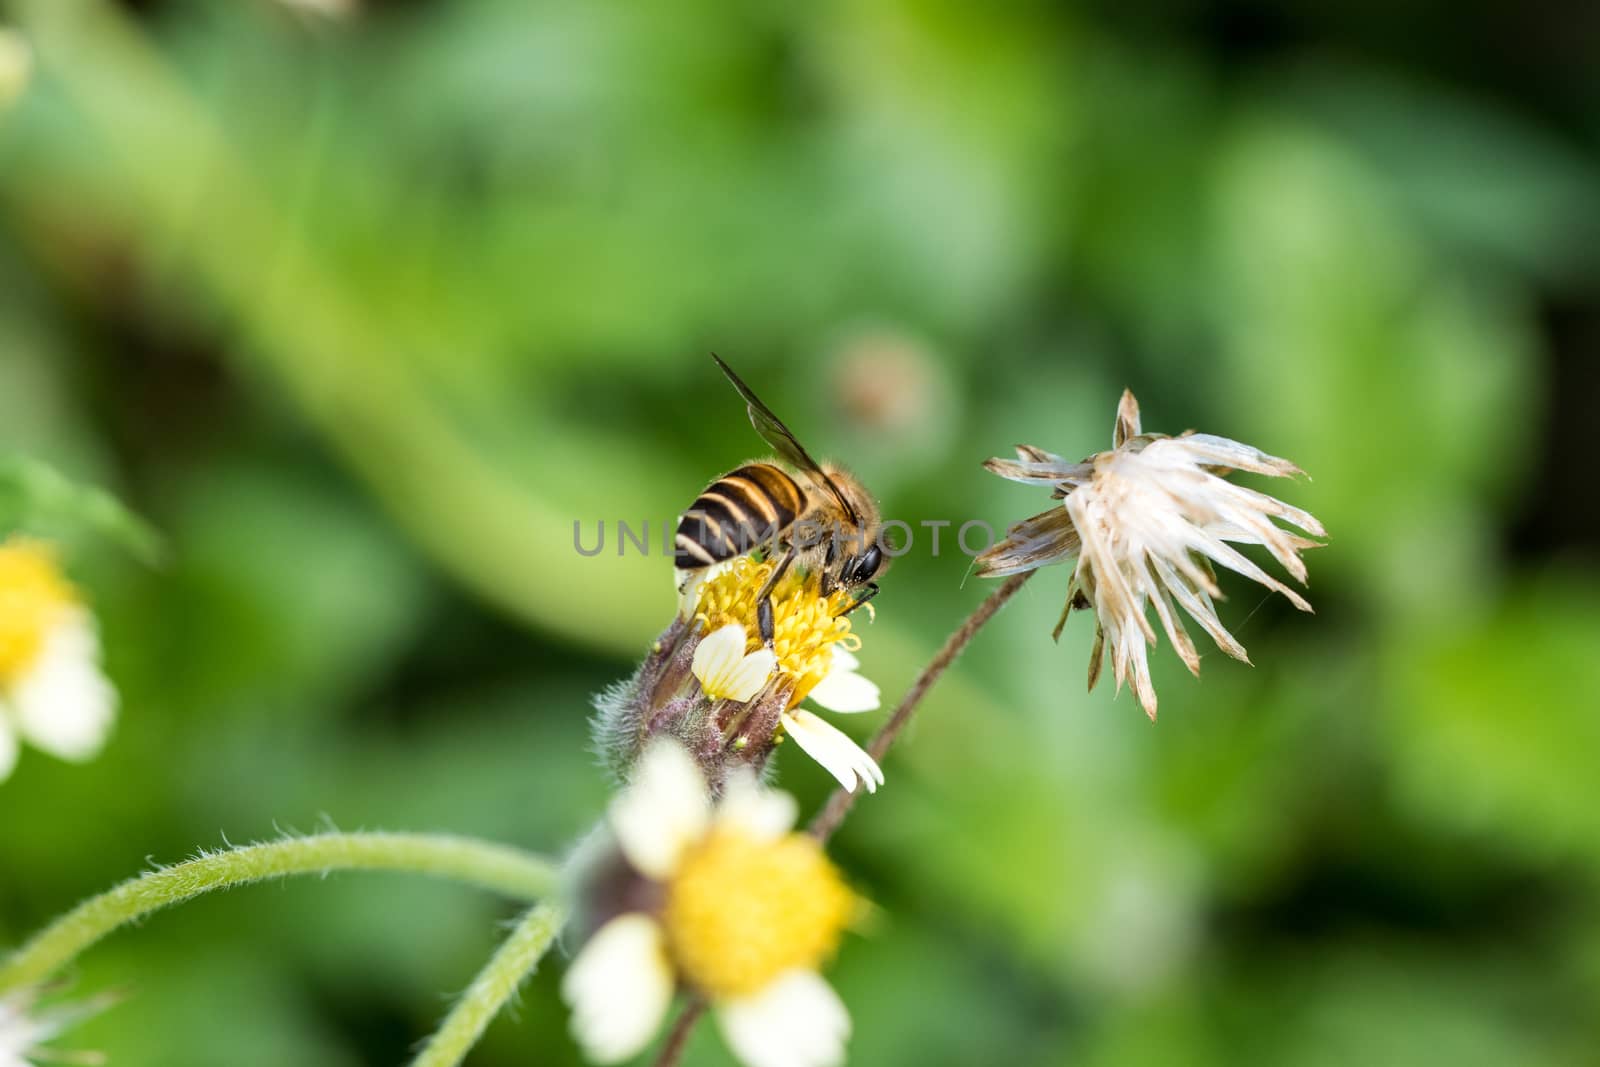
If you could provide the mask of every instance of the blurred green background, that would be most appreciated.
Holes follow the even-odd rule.
[[[1296,460],[1315,481],[1268,486],[1326,521],[1332,545],[1311,555],[1313,617],[1236,580],[1222,614],[1259,666],[1211,654],[1197,683],[1165,646],[1154,658],[1163,717],[1152,727],[1130,695],[1082,691],[1092,625],[1079,616],[1050,644],[1067,571],[1037,578],[937,691],[835,850],[883,920],[847,945],[831,975],[853,1009],[858,1065],[1600,1064],[1600,519],[1589,425],[1600,399],[1600,18],[1583,0],[1291,4],[1282,0],[1141,0],[1135,4],[370,2],[341,18],[267,0],[37,0],[0,6],[37,53],[32,84],[0,119],[0,443],[118,492],[167,536],[167,564],[154,570],[96,539],[71,540],[71,567],[99,610],[124,713],[105,756],[79,769],[31,752],[0,792],[0,943],[14,943],[82,896],[193,849],[325,826],[462,831],[557,851],[593,822],[610,788],[587,748],[587,694],[626,673],[673,609],[664,559],[574,555],[571,523],[669,518],[711,477],[762,450],[705,352],[726,355],[816,450],[852,463],[896,518],[1011,522],[1045,503],[977,466],[1021,440],[1075,457],[1107,446],[1118,391],[1135,388],[1149,429],[1206,428]],[[77,989],[128,988],[133,999],[72,1036],[123,1065],[398,1064],[490,952],[509,907],[470,891],[388,875],[261,886],[203,900],[116,935],[81,961]],[[861,658],[891,699],[988,587],[924,543],[889,573]],[[552,959],[470,1062],[574,1064]],[[780,780],[814,806],[830,783],[790,754]],[[727,1062],[709,1026],[689,1062]]]

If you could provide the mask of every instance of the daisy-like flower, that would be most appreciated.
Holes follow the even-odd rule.
[[[788,574],[772,591],[774,638],[771,649],[762,647],[756,622],[756,598],[775,565],[741,556],[696,585],[691,625],[705,634],[695,654],[694,673],[709,697],[735,675],[748,688],[744,701],[752,701],[768,686],[778,708],[778,727],[851,792],[859,785],[873,792],[885,779],[876,761],[843,732],[799,704],[808,698],[829,711],[848,714],[877,710],[881,701],[878,687],[858,671],[860,663],[851,650],[861,644],[844,612],[851,602],[849,593],[840,589],[824,597],[814,576]],[[706,672],[701,671],[702,650],[715,643],[716,651],[706,654]],[[762,668],[767,672],[759,686],[752,684]]]
[[[609,917],[583,945],[563,981],[562,994],[573,1009],[573,1033],[592,1060],[615,1064],[640,1052],[658,1031],[680,986],[710,1001],[723,1036],[738,1059],[749,1067],[829,1067],[842,1062],[851,1024],[844,1005],[818,972],[862,906],[813,837],[792,832],[797,807],[789,795],[763,789],[745,768],[731,777],[720,802],[714,806],[696,762],[675,741],[657,740],[640,759],[633,782],[613,802],[607,822],[624,860],[648,889],[620,894],[637,905]]]
[[[42,1047],[73,1024],[104,1009],[113,998],[101,996],[79,1004],[68,1004],[40,1010],[36,1005],[38,990],[27,989],[0,997],[0,1067],[33,1067],[45,1063],[101,1064],[105,1059],[96,1053],[80,1052],[63,1052]]]
[[[1152,605],[1166,635],[1192,673],[1199,675],[1199,654],[1184,627],[1179,606],[1230,656],[1249,663],[1245,650],[1220,622],[1213,601],[1222,597],[1211,564],[1219,564],[1287,597],[1299,610],[1312,611],[1309,602],[1240,553],[1232,544],[1259,544],[1302,585],[1308,574],[1299,553],[1320,543],[1272,521],[1281,520],[1314,537],[1326,537],[1323,526],[1308,513],[1265,494],[1227,481],[1224,476],[1235,470],[1280,477],[1304,473],[1294,464],[1227,438],[1189,432],[1176,437],[1142,433],[1137,400],[1125,390],[1118,409],[1113,448],[1075,464],[1032,446],[1018,446],[1018,460],[993,458],[984,465],[1004,478],[1051,489],[1061,504],[1010,527],[1007,537],[977,558],[980,576],[1010,575],[1077,558],[1057,638],[1071,609],[1092,607],[1098,624],[1089,670],[1089,688],[1097,682],[1108,643],[1118,690],[1129,677],[1146,713],[1154,720],[1158,704],[1148,670],[1147,647],[1157,642],[1146,608]]]
[[[98,640],[94,619],[70,583],[64,577],[49,546],[34,540],[14,537],[0,544],[0,782],[9,776],[17,760],[21,740],[67,761],[85,761],[99,753],[115,715],[116,693],[100,669]]]
[[[655,738],[673,737],[695,757],[713,790],[720,790],[729,771],[740,766],[761,770],[778,744],[789,737],[847,788],[874,791],[885,780],[876,761],[844,733],[801,704],[808,699],[821,708],[843,714],[873,711],[880,706],[880,689],[860,672],[854,652],[861,644],[850,617],[851,594],[841,589],[823,596],[821,576],[794,566],[770,591],[774,639],[768,647],[759,639],[757,600],[776,564],[744,555],[694,573],[678,572],[679,609],[631,678],[596,695],[594,729],[597,750],[623,779]]]

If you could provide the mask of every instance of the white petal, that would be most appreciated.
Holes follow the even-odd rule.
[[[771,676],[776,666],[776,656],[772,650],[763,647],[746,656],[747,632],[741,624],[733,622],[704,637],[696,648],[691,667],[693,673],[708,696],[714,699],[728,699],[743,702],[755,696]]]
[[[13,771],[19,755],[19,743],[8,717],[8,711],[4,703],[0,701],[0,782],[6,781]]]
[[[861,665],[859,659],[849,650],[837,643],[830,645],[831,657],[831,670],[857,670]]]
[[[648,1044],[668,1011],[676,985],[662,928],[646,915],[634,913],[616,917],[598,930],[578,954],[562,982],[562,996],[573,1009],[571,1026],[575,1037],[591,1060],[604,1064],[617,1063],[634,1056]]]
[[[857,713],[877,710],[881,705],[881,694],[878,685],[853,670],[841,669],[837,665],[809,691],[808,697],[826,709],[839,713]]]
[[[776,655],[771,649],[761,648],[743,658],[725,682],[726,690],[723,695],[728,699],[742,702],[750,700],[760,691],[773,674],[777,665]]]
[[[640,757],[632,782],[613,801],[609,810],[609,823],[627,860],[640,872],[655,880],[665,880],[674,870],[685,848],[703,836],[710,812],[704,777],[688,752],[674,741],[658,740]]]
[[[764,788],[747,768],[742,768],[731,774],[716,815],[718,823],[736,827],[758,840],[773,840],[785,834],[794,826],[797,815],[797,803],[791,795],[780,791]]]
[[[1161,451],[1182,452],[1193,461],[1214,466],[1220,466],[1279,477],[1304,473],[1295,464],[1234,440],[1209,434],[1197,433],[1154,443],[1151,447],[1160,446]]]
[[[744,658],[747,641],[747,632],[740,623],[730,623],[707,635],[700,641],[693,656],[692,671],[703,687],[711,688],[712,682],[733,669]]]
[[[845,1044],[852,1028],[847,1009],[835,991],[814,972],[801,970],[782,975],[756,994],[719,1003],[716,1012],[720,1031],[737,1058],[748,1067],[836,1067],[845,1061]]]
[[[1172,567],[1159,557],[1151,557],[1161,579],[1176,600],[1207,632],[1224,652],[1246,663],[1250,662],[1247,652],[1220,622],[1208,596],[1185,581]]]
[[[63,759],[79,762],[94,757],[103,746],[115,716],[116,692],[99,667],[99,645],[92,618],[85,612],[73,611],[48,634],[37,664],[16,683],[11,696],[19,734],[32,745]]]
[[[868,792],[874,792],[884,781],[883,773],[873,758],[844,733],[805,708],[782,714],[781,720],[789,736],[806,752],[836,778],[845,789],[853,792],[858,784],[865,785]]]
[[[1195,549],[1221,565],[1283,595],[1301,611],[1313,612],[1310,603],[1289,587],[1278,581],[1232,547],[1218,539],[1197,539]]]

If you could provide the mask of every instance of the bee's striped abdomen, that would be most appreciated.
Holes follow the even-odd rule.
[[[738,468],[709,485],[681,518],[675,534],[675,563],[679,569],[700,569],[747,552],[790,526],[804,510],[805,496],[794,480],[777,466],[761,463]]]

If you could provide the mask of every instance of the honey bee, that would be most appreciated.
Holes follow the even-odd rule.
[[[845,615],[871,600],[880,590],[873,578],[886,564],[878,540],[880,518],[876,502],[856,478],[835,465],[819,465],[797,439],[720,357],[712,357],[747,404],[751,425],[795,472],[795,476],[773,462],[758,461],[745,464],[713,481],[682,516],[675,532],[675,564],[680,573],[680,588],[710,566],[765,548],[778,562],[757,596],[758,625],[763,643],[771,645],[774,635],[771,591],[792,564],[819,573],[823,596],[843,587],[854,597]]]

